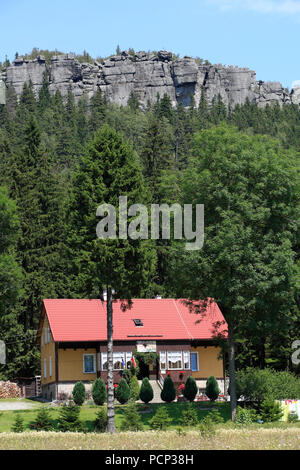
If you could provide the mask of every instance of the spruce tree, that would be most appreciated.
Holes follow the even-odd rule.
[[[76,405],[80,406],[84,403],[86,391],[85,393],[85,387],[83,383],[79,381],[74,385],[72,393],[73,399]]]
[[[218,397],[220,392],[218,384],[216,378],[213,376],[211,376],[207,378],[205,393],[207,396],[211,401],[215,401]]]
[[[184,397],[191,402],[193,402],[197,393],[198,390],[196,382],[194,378],[190,376],[186,379],[185,386],[183,393]]]
[[[145,188],[137,157],[131,146],[115,131],[104,125],[92,142],[88,144],[85,154],[76,173],[74,184],[74,193],[72,204],[71,246],[73,247],[74,257],[73,269],[76,282],[77,295],[101,299],[104,289],[107,293],[107,336],[108,358],[108,432],[115,432],[114,415],[113,364],[113,288],[115,297],[129,300],[133,297],[138,296],[147,283],[155,267],[155,253],[151,240],[135,240],[122,237],[113,239],[96,237],[96,227],[99,221],[96,216],[96,210],[100,204],[111,204],[115,209],[117,227],[119,218],[119,196],[126,196],[128,205],[140,202],[145,202]]]
[[[174,384],[170,376],[167,376],[164,381],[163,389],[161,392],[161,399],[166,402],[169,403],[175,400],[176,395],[176,391],[174,385]]]
[[[153,390],[148,378],[146,377],[145,377],[142,382],[139,395],[140,400],[144,402],[144,403],[148,403],[152,400],[154,395]]]
[[[102,378],[97,378],[93,384],[92,389],[92,396],[94,401],[96,405],[103,405],[105,401],[107,396],[106,387],[104,382]]]
[[[115,396],[117,400],[118,400],[120,404],[124,404],[127,403],[130,397],[130,389],[125,379],[121,379],[115,391]]]

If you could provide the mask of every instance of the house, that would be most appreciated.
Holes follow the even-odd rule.
[[[194,377],[199,387],[204,388],[208,377],[214,374],[223,393],[225,385],[224,361],[219,347],[215,345],[214,336],[220,334],[226,337],[226,322],[217,304],[211,301],[202,309],[201,313],[197,313],[187,305],[186,301],[178,299],[160,299],[134,299],[131,308],[124,311],[121,301],[113,301],[113,322],[114,326],[113,339],[114,382],[118,383],[125,367],[129,367],[134,351],[146,353],[155,352],[157,360],[150,360],[143,368],[142,375],[161,382],[169,374],[175,383],[184,382],[189,375]],[[39,338],[41,350],[41,367],[42,395],[48,399],[56,399],[61,392],[71,394],[74,385],[78,380],[90,385],[98,376],[107,381],[107,345],[106,302],[96,299],[44,299],[39,326]]]

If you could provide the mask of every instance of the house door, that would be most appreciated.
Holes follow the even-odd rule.
[[[196,352],[192,352],[190,353],[191,363],[191,370],[194,371],[198,371],[198,353]]]

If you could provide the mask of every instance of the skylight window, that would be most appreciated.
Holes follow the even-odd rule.
[[[142,327],[143,325],[143,323],[141,319],[133,319],[135,326]]]

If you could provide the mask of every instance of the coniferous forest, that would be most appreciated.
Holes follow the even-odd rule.
[[[219,96],[209,107],[203,90],[199,106],[173,108],[168,96],[158,96],[155,103],[142,110],[137,97],[132,93],[125,108],[108,102],[99,90],[90,100],[83,96],[76,104],[71,93],[63,98],[59,92],[50,95],[46,77],[38,96],[34,95],[31,84],[26,84],[18,101],[13,88],[7,88],[7,104],[0,107],[0,336],[7,344],[7,366],[0,366],[0,379],[30,376],[40,373],[39,351],[36,335],[43,298],[83,298],[100,297],[96,287],[90,280],[94,267],[89,256],[89,242],[84,231],[88,227],[95,232],[97,220],[91,202],[93,186],[83,168],[91,167],[91,175],[98,171],[92,160],[101,161],[97,142],[113,138],[118,146],[125,149],[124,169],[118,176],[120,184],[111,189],[109,181],[117,167],[112,165],[103,182],[111,197],[118,197],[120,191],[131,193],[128,177],[133,179],[142,203],[200,203],[205,205],[205,242],[202,250],[187,252],[179,241],[156,240],[144,255],[151,274],[148,284],[127,294],[133,297],[176,297],[197,298],[201,295],[216,298],[235,339],[237,369],[254,366],[299,372],[299,368],[291,363],[292,342],[300,338],[299,198],[300,108],[293,104],[259,107],[249,101],[228,110]],[[140,266],[130,266],[139,275]]]

